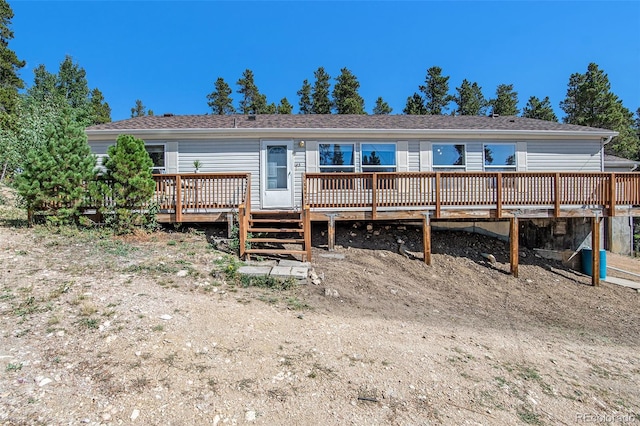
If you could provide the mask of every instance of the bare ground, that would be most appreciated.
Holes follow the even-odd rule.
[[[507,244],[487,237],[458,233],[434,233],[432,267],[422,263],[419,229],[376,225],[369,233],[363,224],[338,228],[338,251],[345,259],[327,258],[320,227],[314,236],[313,267],[323,280],[321,285],[307,284],[283,291],[241,286],[225,277],[229,257],[213,248],[217,230],[168,232],[117,239],[98,232],[12,227],[18,221],[4,220],[0,233],[0,424],[134,424],[157,425],[208,424],[555,424],[574,424],[586,420],[606,420],[613,424],[640,424],[640,293],[608,284],[591,288],[589,278],[522,250],[519,279],[508,275]],[[404,240],[410,258],[399,254],[397,238]],[[493,253],[498,263],[487,263],[481,252]]]

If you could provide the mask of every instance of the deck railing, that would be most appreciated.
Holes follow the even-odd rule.
[[[374,217],[379,208],[434,208],[439,218],[442,207],[487,207],[495,209],[499,218],[504,207],[533,206],[551,206],[558,217],[562,206],[572,206],[608,208],[610,217],[614,215],[616,205],[640,206],[640,173],[576,173],[572,172],[556,173],[534,172],[395,172],[391,173],[306,173],[304,180],[304,205],[312,209],[371,209]]]
[[[250,192],[250,174],[246,173],[191,173],[187,174],[161,174],[153,175],[156,185],[156,190],[152,199],[158,206],[161,211],[175,214],[177,223],[184,212],[198,213],[216,209],[235,209],[251,201],[248,199]]]

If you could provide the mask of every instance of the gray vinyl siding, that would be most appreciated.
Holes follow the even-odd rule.
[[[299,146],[299,140],[294,140],[294,157],[293,161],[294,177],[294,207],[302,207],[302,198],[303,176],[305,172],[306,168],[306,155],[305,148]]]
[[[466,171],[484,171],[483,162],[483,142],[468,142],[466,145]]]
[[[420,171],[420,142],[417,140],[409,140],[408,145],[408,149],[409,153],[408,158],[408,171],[414,172],[416,171]]]
[[[596,172],[601,171],[600,141],[596,140],[574,141],[564,141],[560,140],[556,141],[549,140],[541,141],[538,140],[534,141],[527,141],[527,171],[569,171]]]
[[[180,141],[178,148],[178,173],[190,173],[194,171],[193,162],[198,159],[202,164],[200,173],[251,173],[251,189],[252,207],[257,208],[260,204],[260,140],[199,140],[197,141]]]

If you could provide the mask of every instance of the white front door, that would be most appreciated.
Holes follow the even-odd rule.
[[[261,208],[268,209],[278,208],[289,209],[293,207],[293,170],[292,166],[293,146],[293,141],[261,141]]]

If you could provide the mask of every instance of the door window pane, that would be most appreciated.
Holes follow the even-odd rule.
[[[288,189],[287,168],[287,146],[269,146],[267,149],[267,189]]]

